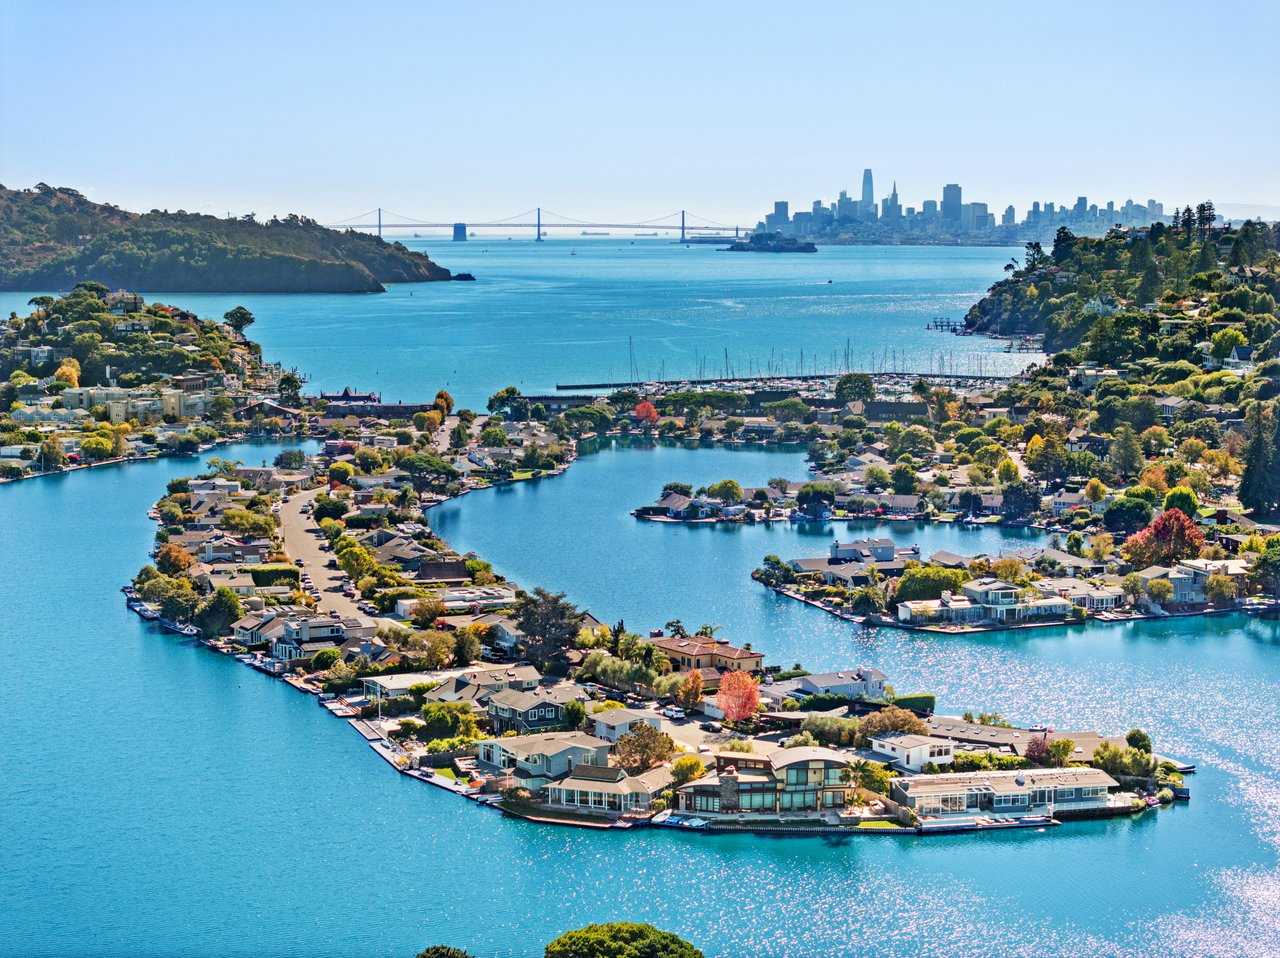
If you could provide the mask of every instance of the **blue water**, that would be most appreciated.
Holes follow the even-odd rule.
[[[694,527],[639,523],[626,514],[674,478],[699,484],[731,476],[749,484],[803,473],[798,453],[773,449],[622,448],[611,444],[582,456],[564,476],[472,495],[435,510],[431,520],[459,549],[476,549],[521,583],[560,589],[601,617],[642,631],[675,616],[767,651],[771,661],[828,669],[861,662],[882,667],[899,691],[934,690],[946,707],[997,709],[1015,719],[1117,732],[1141,724],[1165,752],[1199,764],[1192,803],[1140,819],[1064,826],[1047,834],[911,839],[869,835],[837,842],[649,833],[601,834],[512,822],[391,772],[350,729],[286,686],[147,626],[125,610],[117,589],[142,562],[154,529],[144,514],[169,477],[194,471],[196,460],[165,460],[0,486],[0,625],[6,664],[0,746],[0,955],[412,955],[429,943],[450,942],[481,956],[532,955],[562,930],[606,919],[648,920],[688,937],[713,956],[1280,955],[1280,630],[1270,623],[1224,619],[959,637],[862,629],[775,596],[746,577],[763,554],[818,555],[846,526]],[[968,553],[1013,544],[999,530],[892,526],[901,542]],[[412,367],[398,342],[366,327],[358,362],[436,387],[429,368]],[[258,331],[305,326],[313,298],[275,298]],[[490,362],[483,393],[538,344],[533,325]],[[347,335],[326,327],[278,356],[301,367]],[[244,445],[219,452],[251,463],[275,455],[277,445]],[[392,298],[329,298],[362,305]]]
[[[630,381],[633,353],[640,380],[724,374],[726,353],[731,373],[745,374],[763,367],[795,372],[827,371],[843,364],[847,344],[854,369],[939,370],[942,352],[958,372],[1016,373],[1035,357],[1003,353],[1001,343],[923,329],[937,315],[960,319],[1017,251],[999,248],[825,247],[813,255],[729,254],[708,246],[682,247],[662,239],[512,240],[482,238],[462,244],[439,240],[405,240],[450,269],[475,273],[477,283],[400,284],[379,295],[202,295],[141,291],[213,318],[242,303],[259,318],[251,333],[270,355],[311,375],[309,388],[340,389],[345,385],[377,389],[387,401],[415,400],[446,387],[462,405],[480,406],[496,390],[512,383],[528,394],[544,393],[565,382]],[[23,309],[31,294],[0,293],[0,315]]]

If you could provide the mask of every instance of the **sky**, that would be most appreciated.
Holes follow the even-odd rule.
[[[0,0],[0,183],[13,188],[47,181],[132,210],[164,209],[269,216],[298,211],[330,224],[378,207],[430,221],[495,220],[539,206],[576,219],[642,221],[682,209],[719,223],[752,225],[780,198],[799,208],[860,190],[863,168],[874,169],[877,200],[896,182],[904,205],[918,206],[953,181],[997,212],[1011,202],[1021,215],[1031,201],[1125,200],[1249,205],[1280,219],[1280,125],[1265,106],[1280,80],[1280,2],[1235,2],[1226,10],[1200,2],[953,3],[675,2],[617,3],[226,0],[205,4]]]

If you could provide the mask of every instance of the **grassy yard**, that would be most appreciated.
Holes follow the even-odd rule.
[[[874,821],[864,821],[859,823],[856,827],[867,829],[898,829],[904,827],[897,823],[889,821],[876,820]]]

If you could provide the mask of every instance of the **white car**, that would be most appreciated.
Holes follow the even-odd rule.
[[[686,714],[684,710],[675,706],[668,706],[662,710],[660,714],[669,719],[678,721],[686,719]]]

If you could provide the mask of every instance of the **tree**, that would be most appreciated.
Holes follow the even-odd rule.
[[[677,787],[702,777],[706,769],[701,759],[695,755],[685,755],[676,759],[672,765],[673,787]]]
[[[639,403],[634,407],[634,415],[641,424],[647,427],[651,427],[657,423],[659,416],[656,408],[653,403],[646,400]]]
[[[184,572],[195,564],[195,558],[179,545],[170,543],[163,545],[155,554],[155,564],[158,570],[167,575],[176,576]]]
[[[1248,414],[1247,421],[1249,441],[1244,454],[1244,463],[1239,490],[1241,504],[1260,513],[1271,513],[1280,499],[1280,463],[1277,459],[1274,431],[1275,417],[1273,412],[1264,413],[1261,403],[1255,403]]]
[[[917,491],[917,479],[915,469],[907,463],[897,463],[891,472],[890,479],[894,493],[901,495],[911,495]]]
[[[1131,425],[1124,423],[1117,428],[1116,436],[1109,453],[1109,461],[1117,473],[1123,477],[1134,476],[1140,471],[1145,462],[1141,441]]]
[[[448,946],[440,945],[434,945],[427,948],[417,954],[416,958],[474,958],[471,954],[460,949]]]
[[[700,671],[695,669],[688,674],[679,687],[675,696],[677,704],[688,713],[692,713],[702,708],[703,698],[703,681]]]
[[[1194,516],[1198,514],[1199,508],[1199,503],[1195,493],[1190,487],[1183,485],[1178,485],[1168,492],[1164,500],[1164,507],[1166,511],[1175,509],[1187,516]]]
[[[879,466],[868,466],[864,473],[864,482],[868,489],[875,491],[889,487],[891,480],[888,471]]]
[[[1154,602],[1158,604],[1163,604],[1169,602],[1173,597],[1174,591],[1173,586],[1170,580],[1163,578],[1158,578],[1148,581],[1146,589],[1148,597]]]
[[[552,593],[540,587],[534,589],[532,593],[520,593],[514,609],[514,615],[521,630],[531,641],[530,654],[544,661],[555,653],[574,646],[583,620],[583,614],[572,604],[565,600],[565,593]]]
[[[1058,767],[1062,767],[1072,755],[1074,751],[1075,745],[1074,741],[1068,738],[1057,738],[1049,743],[1048,748],[1049,754],[1051,758]]]
[[[320,650],[313,655],[310,662],[311,670],[317,672],[326,671],[339,661],[342,656],[341,650],[337,648],[330,648]]]
[[[1125,575],[1121,582],[1121,587],[1127,596],[1130,598],[1131,602],[1135,602],[1143,595],[1144,589],[1142,578],[1136,573],[1131,572]]]
[[[244,616],[243,607],[239,596],[226,586],[219,586],[198,608],[194,617],[194,621],[204,635],[210,637],[228,632],[232,624]]]
[[[304,468],[306,464],[306,455],[304,451],[300,449],[286,449],[279,453],[274,460],[274,465],[278,468],[290,470],[298,470]]]
[[[894,732],[922,735],[929,735],[927,725],[912,712],[893,705],[889,705],[878,711],[862,717],[859,722],[857,741],[859,747],[869,747],[871,738]]]
[[[1172,567],[1180,560],[1197,556],[1204,542],[1204,536],[1194,522],[1177,508],[1165,512],[1145,529],[1127,539],[1122,548],[1127,559],[1140,569],[1155,565]]]
[[[781,423],[798,422],[802,421],[809,416],[811,409],[802,399],[791,397],[786,399],[764,403],[761,410],[768,416]]]
[[[352,479],[356,474],[356,467],[349,462],[343,461],[337,461],[329,466],[327,474],[330,482],[340,484],[349,485]]]
[[[454,631],[454,643],[453,658],[454,664],[460,667],[469,666],[479,658],[481,653],[481,644],[475,633],[468,628],[459,628]]]
[[[586,710],[583,703],[575,699],[567,701],[562,708],[562,717],[565,725],[573,731],[581,728],[586,719]]]
[[[605,924],[594,924],[563,934],[545,947],[544,958],[704,958],[703,952],[688,942],[669,932],[662,931],[647,923],[616,922]]]
[[[1090,479],[1086,485],[1084,491],[1086,498],[1093,503],[1097,503],[1106,497],[1108,490],[1105,484],[1095,477]]]
[[[410,611],[409,621],[416,629],[423,630],[432,628],[443,613],[443,606],[436,596],[432,595],[424,597],[414,604]]]
[[[1213,334],[1210,341],[1210,355],[1215,359],[1221,361],[1229,357],[1237,347],[1248,345],[1248,339],[1243,332],[1234,327],[1228,327]]]
[[[1023,753],[1024,758],[1038,765],[1045,765],[1050,759],[1050,752],[1046,735],[1040,735],[1029,738]]]
[[[469,426],[459,421],[450,432],[449,443],[451,448],[459,449],[465,447],[470,440],[471,436]]]
[[[104,460],[111,457],[113,450],[113,444],[111,440],[99,435],[91,435],[82,440],[80,446],[81,454],[92,460]]]
[[[1103,515],[1103,523],[1110,532],[1129,532],[1143,527],[1150,521],[1153,510],[1151,504],[1143,499],[1131,497],[1126,495],[1119,498],[1108,505]]]
[[[1134,749],[1142,752],[1151,753],[1153,748],[1151,738],[1145,731],[1140,728],[1135,728],[1130,730],[1126,736],[1126,741],[1129,746]]]
[[[442,630],[431,629],[426,631],[416,633],[413,638],[420,641],[422,648],[421,654],[422,662],[427,670],[434,670],[442,668],[452,660],[456,643],[453,635]]]
[[[340,520],[348,511],[347,504],[341,500],[322,494],[315,499],[312,514],[317,523],[322,523],[326,520]]]
[[[731,671],[724,674],[716,698],[717,707],[725,714],[726,719],[732,722],[737,722],[755,714],[760,702],[759,686],[755,678],[745,671]]]
[[[1219,573],[1210,574],[1205,586],[1205,594],[1208,601],[1215,605],[1227,605],[1235,599],[1237,594],[1237,583],[1232,577]]]
[[[289,407],[297,407],[301,405],[301,394],[302,380],[292,372],[285,372],[278,381],[278,391],[282,404]]]
[[[247,327],[255,322],[255,318],[251,312],[243,306],[237,306],[223,314],[224,322],[241,335]]]
[[[450,393],[444,390],[439,390],[436,395],[433,405],[440,409],[444,416],[450,415],[453,411],[454,407],[454,400]]]
[[[895,595],[898,602],[938,599],[944,591],[958,592],[971,575],[965,569],[949,569],[938,566],[915,566],[905,570],[899,579]]]
[[[711,485],[707,489],[707,496],[730,504],[741,502],[743,498],[743,491],[741,485],[733,479],[725,479]]]
[[[499,447],[505,447],[509,445],[509,440],[505,431],[498,427],[494,426],[489,426],[482,431],[479,440],[479,444],[483,447],[490,448]]]
[[[1114,552],[1114,539],[1111,534],[1104,532],[1099,532],[1090,537],[1087,553],[1088,557],[1095,562],[1101,563],[1110,557]]]
[[[639,722],[632,726],[632,730],[618,739],[615,748],[619,763],[622,767],[633,774],[643,772],[666,761],[675,750],[674,742],[669,734],[661,731],[647,722]]]
[[[1001,488],[1002,498],[1002,509],[1006,518],[1020,519],[1025,518],[1040,510],[1041,504],[1041,497],[1038,487],[1034,484],[1025,480],[1018,480],[1007,484]]]
[[[837,382],[835,389],[835,399],[843,404],[855,401],[869,402],[873,400],[875,396],[874,382],[870,376],[864,373],[848,373],[841,377]]]

